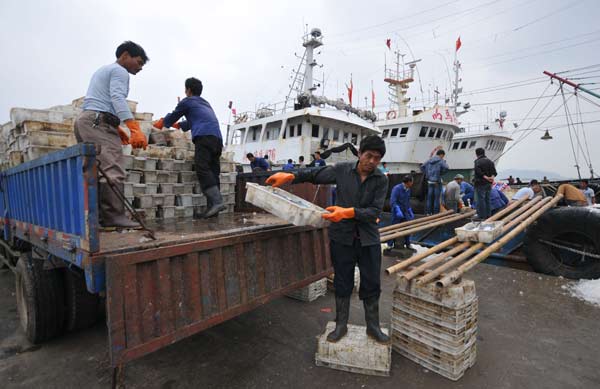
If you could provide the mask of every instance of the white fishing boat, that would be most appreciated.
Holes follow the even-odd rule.
[[[255,111],[234,114],[234,124],[229,127],[227,133],[226,150],[233,153],[234,162],[248,165],[247,152],[261,157],[267,155],[273,164],[285,164],[289,158],[297,164],[300,156],[304,156],[306,164],[310,163],[312,154],[317,151],[323,152],[337,148],[345,149],[340,152],[328,153],[327,164],[356,159],[348,143],[357,148],[363,137],[379,133],[374,125],[375,117],[373,112],[352,107],[341,100],[332,100],[314,93],[321,85],[313,81],[313,70],[318,64],[314,57],[314,49],[323,45],[323,37],[320,29],[314,28],[303,37],[304,53],[285,102],[263,107]]]

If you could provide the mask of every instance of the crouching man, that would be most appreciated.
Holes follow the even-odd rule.
[[[386,176],[377,168],[386,152],[385,142],[379,137],[374,135],[366,137],[361,141],[359,151],[359,161],[339,163],[335,165],[301,170],[296,173],[277,173],[268,178],[266,182],[274,186],[279,186],[290,182],[294,183],[311,182],[315,184],[336,184],[336,206],[326,208],[330,212],[322,217],[332,222],[329,231],[331,256],[335,273],[334,283],[336,300],[336,327],[326,338],[331,342],[336,342],[346,336],[351,294],[354,286],[354,270],[357,263],[360,271],[360,284],[359,297],[364,304],[367,335],[383,344],[390,344],[390,338],[381,331],[379,319],[379,309],[381,258],[380,236],[376,222],[382,211],[387,191],[388,181]]]

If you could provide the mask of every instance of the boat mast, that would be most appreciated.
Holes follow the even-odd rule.
[[[306,49],[306,63],[304,79],[304,92],[311,94],[316,88],[313,84],[313,69],[317,64],[316,60],[313,59],[313,55],[314,49],[323,45],[322,39],[322,35],[321,30],[317,28],[313,28],[309,34],[305,35],[303,45]]]
[[[389,69],[386,64],[384,81],[387,83],[390,90],[390,101],[391,111],[397,111],[397,117],[408,117],[408,103],[411,99],[406,97],[410,84],[410,83],[414,81],[414,71],[416,64],[420,59],[409,62],[405,64],[404,61],[404,55],[397,50],[395,51],[396,59],[396,69]],[[402,56],[402,70],[400,70],[400,62]],[[409,66],[408,70],[405,69],[405,65]]]

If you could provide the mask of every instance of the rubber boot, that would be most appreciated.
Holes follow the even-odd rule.
[[[387,335],[383,333],[380,327],[379,316],[379,296],[373,297],[363,300],[364,308],[365,312],[366,330],[367,335],[372,338],[377,342],[381,344],[387,345],[391,344],[391,338]]]
[[[130,229],[141,228],[140,224],[127,218],[125,214],[125,208],[124,204],[118,196],[109,186],[107,183],[100,183],[101,198],[100,207],[100,211],[102,215],[102,227],[108,227]],[[117,188],[123,193],[124,185],[122,184],[117,184]]]
[[[218,186],[216,185],[206,189],[203,191],[207,199],[207,204],[210,204],[210,207],[207,206],[207,210],[203,217],[208,218],[218,215],[218,213],[226,209],[226,207],[223,203],[223,200]]]
[[[334,330],[327,335],[327,341],[334,343],[338,342],[341,339],[347,334],[347,326],[349,315],[350,297],[340,297],[336,296],[336,326]]]

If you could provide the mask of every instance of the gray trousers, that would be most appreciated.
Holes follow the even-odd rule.
[[[112,182],[118,185],[125,182],[126,174],[123,167],[124,163],[121,141],[117,128],[109,125],[102,121],[94,128],[93,123],[97,113],[93,111],[83,111],[77,118],[74,125],[76,138],[79,143],[93,143],[98,150],[99,145],[101,149],[101,153],[95,157],[100,163],[101,167]],[[100,181],[105,182],[102,178]]]

